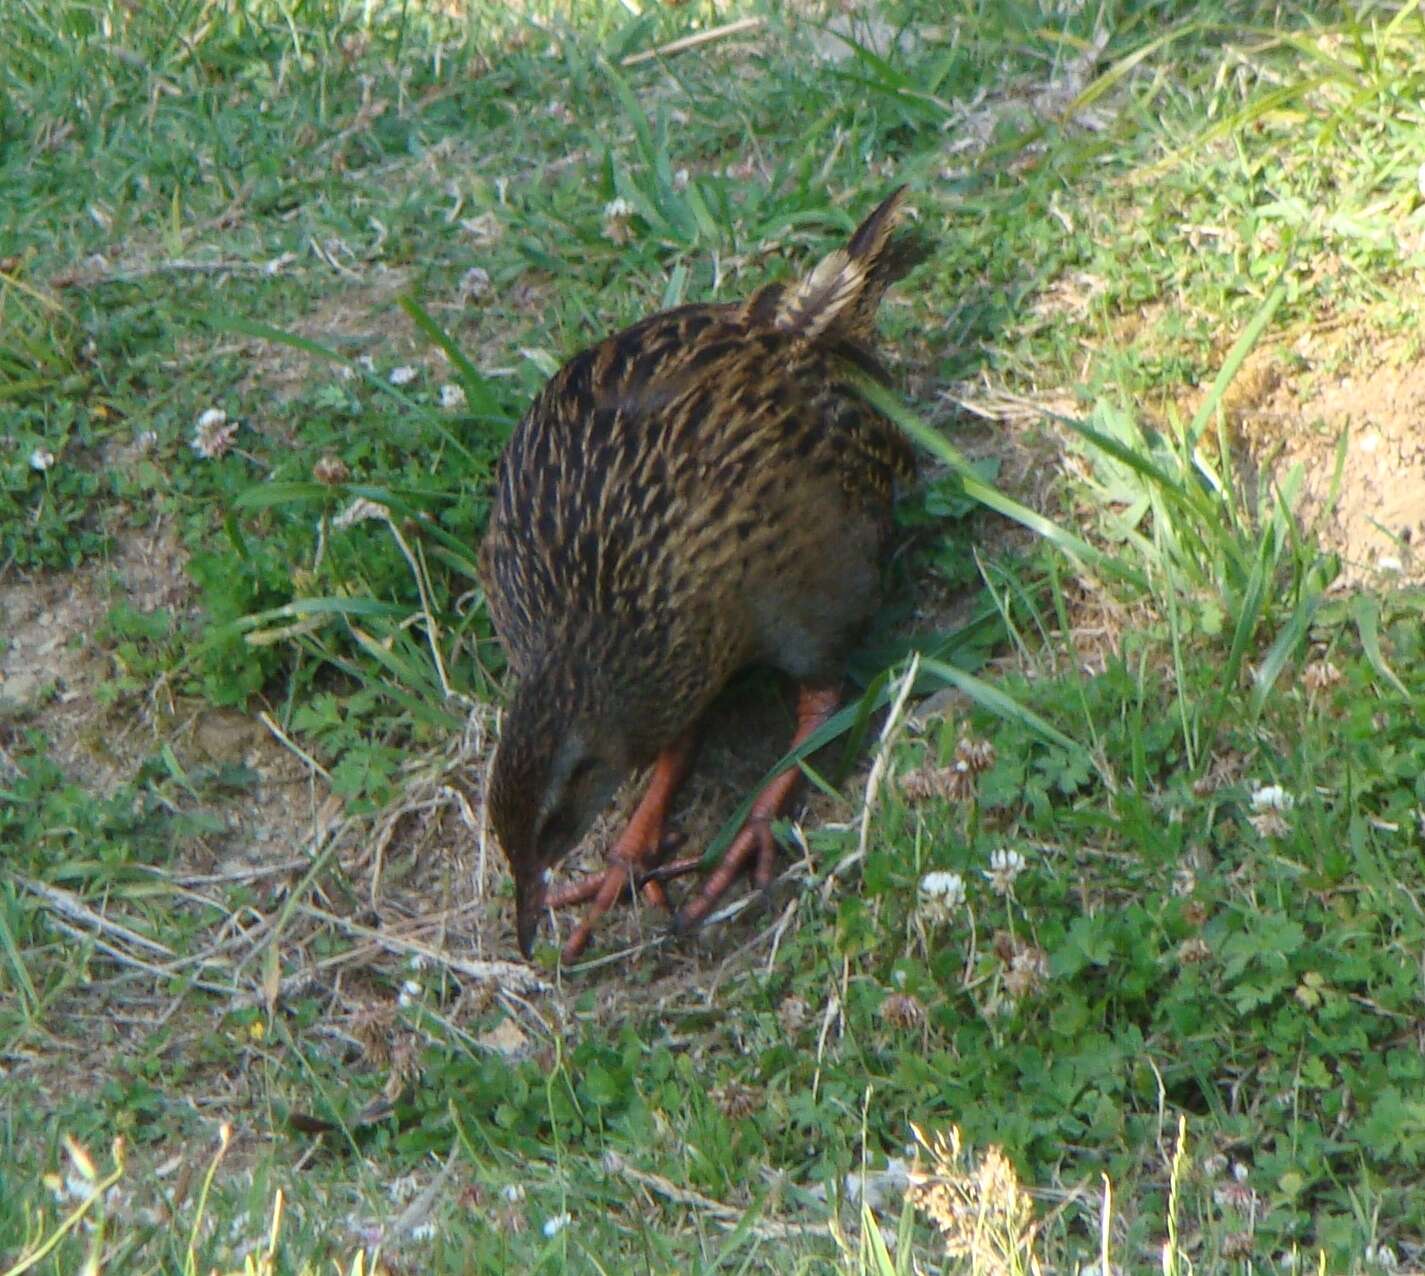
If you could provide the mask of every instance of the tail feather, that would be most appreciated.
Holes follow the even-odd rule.
[[[883,201],[857,228],[845,247],[830,253],[802,282],[762,294],[753,302],[774,302],[773,325],[812,342],[829,336],[856,341],[869,336],[873,319],[887,288],[927,256],[927,246],[913,235],[895,234],[906,189],[903,185]]]

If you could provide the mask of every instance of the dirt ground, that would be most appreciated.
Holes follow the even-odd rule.
[[[1316,528],[1322,547],[1342,557],[1341,587],[1425,581],[1425,355],[1417,338],[1398,338],[1383,344],[1368,331],[1344,326],[1331,331],[1307,330],[1288,345],[1262,348],[1247,361],[1228,394],[1224,410],[1254,472],[1269,474],[1282,484],[1299,465],[1303,481],[1297,515],[1303,526]],[[1337,454],[1345,440],[1338,480]]]

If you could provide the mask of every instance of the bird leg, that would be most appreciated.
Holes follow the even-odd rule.
[[[660,873],[657,878],[646,876],[666,848],[665,825],[672,800],[689,771],[695,750],[695,737],[689,732],[662,751],[657,757],[649,785],[627,826],[607,855],[607,869],[549,894],[547,906],[554,909],[592,900],[592,904],[564,946],[560,959],[567,964],[577,959],[587,945],[596,924],[624,894],[636,888],[648,905],[666,910],[669,906],[661,879],[676,874]]]
[[[684,932],[694,927],[707,916],[741,871],[752,861],[753,883],[763,890],[773,881],[775,863],[775,844],[771,831],[771,822],[783,814],[801,779],[800,766],[793,765],[773,778],[758,795],[740,831],[716,868],[675,918],[675,929]],[[801,685],[798,692],[796,731],[789,747],[794,750],[830,719],[840,705],[840,691],[834,687]]]

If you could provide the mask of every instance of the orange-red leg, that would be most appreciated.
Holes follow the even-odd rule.
[[[695,749],[694,737],[689,733],[658,755],[647,790],[626,827],[608,854],[608,867],[601,873],[551,893],[546,906],[557,908],[592,900],[592,904],[565,944],[560,958],[566,963],[576,960],[587,945],[597,923],[634,884],[651,907],[668,909],[667,897],[660,880],[643,878],[643,872],[655,864],[665,845],[665,826],[669,808],[691,765]]]
[[[751,860],[754,885],[764,890],[773,879],[775,867],[775,844],[771,831],[771,822],[785,811],[800,781],[800,767],[793,766],[772,779],[758,796],[741,830],[716,868],[676,917],[675,928],[680,931],[691,929],[706,917],[739,874]],[[799,687],[796,730],[790,746],[795,749],[830,719],[840,704],[840,689],[806,685]]]

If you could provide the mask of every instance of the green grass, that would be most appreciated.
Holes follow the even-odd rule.
[[[803,6],[471,5],[13,3],[0,69],[0,610],[28,589],[82,582],[93,611],[61,650],[100,669],[73,699],[62,675],[0,715],[0,1271],[355,1271],[378,1246],[392,1270],[889,1272],[1053,1268],[1365,1271],[1424,1247],[1425,1066],[1417,1049],[1425,768],[1420,593],[1333,589],[1341,565],[1292,514],[1302,476],[1248,481],[1226,402],[1254,353],[1342,323],[1418,353],[1425,22],[1413,6],[1110,5],[1091,69],[1097,14],[1015,3],[891,3],[834,36]],[[494,457],[530,394],[579,345],[662,304],[738,296],[830,247],[891,184],[906,181],[937,252],[882,320],[910,393],[898,416],[927,449],[928,481],[905,501],[886,623],[857,658],[856,770],[820,777],[840,793],[770,915],[749,913],[686,948],[528,985],[505,967],[508,905],[493,864],[474,890],[478,843],[456,793],[484,756],[503,667],[473,567]],[[932,1208],[879,1203],[893,1254],[865,1224],[856,1177],[906,1156],[914,1127],[964,1138],[959,1191],[995,1145],[1035,1200],[1032,1242],[971,1193],[1005,1241],[950,1254]],[[747,13],[767,19],[755,32],[650,64],[626,56]],[[152,603],[116,587],[140,546],[162,545],[174,589]],[[966,737],[993,745],[993,762],[966,789],[947,773]],[[238,426],[222,456],[194,451],[196,423],[212,407]],[[918,893],[926,872],[959,873],[965,901],[939,914]],[[950,405],[1004,402],[1030,423],[984,425]],[[263,750],[213,731],[264,714]],[[914,687],[884,729],[869,706],[896,702],[915,650]],[[951,687],[945,718],[916,715],[916,698]],[[85,763],[136,739],[102,783]]]

